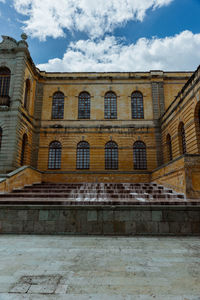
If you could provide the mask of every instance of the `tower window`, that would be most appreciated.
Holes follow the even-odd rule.
[[[28,109],[30,100],[30,81],[28,78],[25,83],[25,87],[24,102],[24,108]]]
[[[133,148],[133,157],[134,169],[142,170],[147,169],[147,164],[146,151],[146,147],[145,143],[141,142],[142,141],[138,141],[134,143]]]
[[[10,70],[8,68],[4,67],[2,68],[0,68],[0,97],[10,96],[9,95],[10,78]]]
[[[172,146],[170,133],[169,135],[168,133],[166,141],[167,145],[167,151],[168,159],[170,162],[173,158],[172,151]]]
[[[21,156],[21,160],[20,162],[21,166],[25,165],[27,163],[26,159],[27,161],[27,153],[28,139],[27,134],[24,134],[22,139],[22,143]]]
[[[115,142],[109,141],[105,146],[105,169],[118,169],[118,146]]]
[[[184,123],[181,122],[179,126],[179,134],[180,148],[180,152],[181,154],[185,154],[187,152],[186,147],[186,141],[185,134]]]
[[[81,119],[89,119],[90,117],[90,97],[89,93],[85,92],[81,92],[83,93],[80,93],[78,100],[79,101],[78,106],[78,118]]]
[[[1,127],[0,128],[0,151],[1,149],[2,139],[3,131]]]
[[[77,169],[89,169],[90,161],[90,148],[89,143],[85,142],[80,142],[77,146]]]
[[[117,117],[117,98],[115,94],[116,93],[111,92],[107,92],[109,93],[106,93],[105,97],[104,101],[105,99],[104,106],[104,111],[105,119],[116,119]]]
[[[132,115],[132,118],[135,119],[143,119],[144,117],[143,99],[143,95],[139,92],[133,92],[131,96]]]
[[[53,141],[49,146],[49,155],[48,168],[51,169],[60,169],[61,167],[61,156],[62,148],[61,143],[57,141]]]
[[[64,94],[61,92],[57,92],[53,95],[52,110],[52,119],[63,119],[64,113]]]

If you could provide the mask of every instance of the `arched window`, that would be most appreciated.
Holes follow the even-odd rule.
[[[22,143],[21,156],[21,160],[20,162],[21,166],[26,164],[27,155],[27,151],[28,139],[27,134],[24,134],[22,139]]]
[[[2,139],[3,131],[1,127],[0,128],[0,151],[1,149]]]
[[[116,93],[111,92],[107,92],[105,96],[104,109],[104,113],[105,119],[116,119],[117,117],[117,98],[115,94]]]
[[[9,69],[5,67],[1,67],[0,70],[0,105],[2,105],[9,106],[10,102],[9,97],[10,77],[11,74]]]
[[[109,141],[105,146],[105,169],[118,169],[118,146],[115,142]]]
[[[61,156],[62,148],[61,143],[57,141],[54,141],[50,143],[49,148],[49,153],[48,168],[51,169],[60,169],[61,167]]]
[[[142,93],[135,91],[137,92],[133,92],[131,96],[131,100],[132,114],[132,118],[135,119],[143,119],[144,117],[143,99],[143,97]]]
[[[77,146],[77,169],[89,169],[90,161],[90,147],[88,142],[82,141],[84,142],[80,142]]]
[[[179,136],[180,152],[181,154],[185,154],[186,152],[186,142],[185,133],[184,124],[182,121],[179,126]]]
[[[142,141],[138,141],[134,143],[133,148],[133,155],[134,169],[138,169],[142,170],[147,169],[147,165],[146,150],[146,145]]]
[[[28,78],[25,83],[25,87],[24,102],[24,108],[27,109],[29,108],[30,96],[30,81]]]
[[[79,101],[78,104],[78,118],[81,119],[89,119],[90,117],[90,97],[89,93],[85,92],[81,92],[83,93],[80,93],[78,100]]]
[[[173,159],[172,150],[172,145],[171,138],[170,134],[168,134],[166,139],[167,151],[168,160],[171,161]]]
[[[64,113],[64,94],[61,92],[57,92],[53,95],[52,110],[52,119],[63,119]]]
[[[194,113],[194,117],[196,130],[196,137],[198,149],[198,153],[200,153],[200,102],[198,102],[195,109]]]

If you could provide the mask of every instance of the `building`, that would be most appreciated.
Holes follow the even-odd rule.
[[[200,79],[200,67],[194,72],[166,72],[162,71],[110,73],[49,73],[36,68],[29,53],[25,35],[22,35],[22,40],[18,41],[10,37],[4,36],[0,46],[0,172],[2,176],[25,165],[31,166],[41,172],[43,181],[54,182],[150,182],[154,181],[170,187],[179,192],[183,192],[189,197],[200,197],[200,103],[199,99]],[[25,185],[27,176],[21,175],[21,180]]]

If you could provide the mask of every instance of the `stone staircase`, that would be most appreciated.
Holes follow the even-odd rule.
[[[22,189],[16,189],[9,193],[0,194],[0,204],[28,204],[35,205],[33,204],[50,205],[150,205],[182,204],[186,205],[184,194],[177,193],[170,189],[155,183],[43,183],[39,184],[35,184],[31,186],[26,186]]]

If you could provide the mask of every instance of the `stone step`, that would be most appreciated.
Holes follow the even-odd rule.
[[[79,194],[88,193],[94,193],[98,194],[105,193],[111,194],[109,193],[118,193],[125,194],[136,193],[141,194],[145,193],[154,194],[169,193],[173,193],[173,191],[169,189],[162,191],[158,189],[159,190],[145,190],[139,189],[135,190],[135,189],[126,190],[118,189],[114,190],[110,189],[99,190],[91,189],[82,189],[84,190],[66,188],[60,189],[52,189],[40,187],[40,188],[35,189],[31,188],[25,189],[17,189],[12,191],[12,193],[16,194],[17,193],[20,191],[20,193],[27,193],[25,194],[32,193],[75,193]]]

